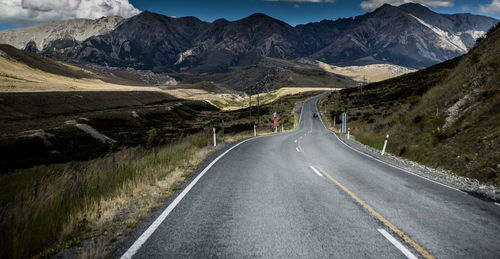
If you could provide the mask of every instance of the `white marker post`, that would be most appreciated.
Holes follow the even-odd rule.
[[[350,138],[350,128],[348,128],[347,133],[347,140],[351,139]]]
[[[214,147],[217,145],[216,140],[216,130],[217,129],[213,128],[213,141],[214,145],[213,143]]]
[[[389,136],[389,134],[387,134],[384,142],[383,148],[381,154],[384,155],[385,153],[386,148]]]
[[[254,125],[254,136],[257,136],[256,125]]]
[[[282,129],[281,131],[283,134],[284,130],[284,125],[282,125]]]
[[[334,130],[336,126],[336,116],[334,116],[333,126]]]

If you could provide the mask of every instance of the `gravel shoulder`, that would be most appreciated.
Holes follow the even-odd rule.
[[[404,170],[409,171],[418,175],[463,191],[471,195],[483,200],[500,203],[500,188],[490,185],[486,185],[476,180],[454,174],[452,171],[436,168],[432,168],[404,158],[396,156],[387,152],[383,156],[380,150],[368,146],[356,141],[355,136],[350,136],[349,141],[346,135],[337,134],[341,141],[350,147],[366,154],[372,157]]]

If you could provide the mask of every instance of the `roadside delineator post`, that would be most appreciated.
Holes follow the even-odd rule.
[[[257,136],[256,127],[256,125],[254,125],[254,136]]]
[[[284,130],[284,125],[282,125],[282,129],[281,131],[283,134]]]
[[[217,129],[213,128],[213,143],[214,147],[217,145],[216,140],[216,130]]]
[[[333,125],[334,130],[335,130],[336,124],[336,116],[334,116]]]
[[[351,139],[350,138],[350,128],[348,128],[347,133],[347,140]]]
[[[389,136],[389,134],[387,134],[384,142],[383,148],[381,154],[384,155],[385,153],[386,148]]]

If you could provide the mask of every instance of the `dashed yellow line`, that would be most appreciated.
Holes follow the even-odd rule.
[[[300,143],[300,141],[297,141],[297,147],[299,148],[300,152],[304,153],[304,151],[301,146]]]
[[[366,209],[375,217],[392,231],[402,238],[405,242],[411,246],[419,253],[425,258],[430,259],[436,258],[414,241],[385,218],[355,194],[342,184],[332,177],[325,171],[317,166],[316,167],[321,173],[338,186],[345,192],[355,200],[355,201]]]

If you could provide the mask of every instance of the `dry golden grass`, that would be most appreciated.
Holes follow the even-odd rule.
[[[215,150],[211,145],[211,134],[198,134],[186,138],[178,143],[160,148],[156,154],[150,150],[135,149],[130,151],[124,150],[105,157],[86,162],[70,163],[63,165],[41,166],[11,175],[1,176],[0,181],[26,182],[21,190],[16,192],[12,198],[2,200],[0,204],[5,211],[0,227],[1,231],[0,257],[9,258],[23,258],[39,252],[39,248],[51,244],[50,248],[43,251],[39,256],[43,257],[52,255],[60,250],[76,245],[83,239],[91,239],[96,245],[82,248],[78,256],[85,257],[105,253],[106,247],[99,242],[111,243],[110,239],[127,233],[125,229],[134,227],[138,221],[144,218],[150,210],[159,206],[191,172]],[[251,133],[239,133],[239,134],[218,139],[220,144],[248,138]]]
[[[330,65],[316,60],[318,66],[322,68],[323,70],[328,72],[346,76],[356,81],[361,82],[365,80],[368,82],[377,82],[402,75],[406,73],[414,72],[415,70],[395,65],[389,64],[377,64],[361,66],[350,66],[342,67]]]
[[[184,88],[163,90],[157,87],[151,86],[134,86],[115,84],[105,82],[99,79],[98,75],[91,71],[82,69],[66,63],[59,62],[72,70],[80,70],[88,74],[88,78],[77,79],[49,73],[33,68],[14,60],[0,56],[0,92],[35,92],[58,91],[155,91],[168,93],[180,99],[197,100],[202,100],[207,101],[224,110],[235,110],[248,107],[249,103],[250,97],[243,93],[215,93],[202,89]],[[259,94],[260,104],[263,105],[268,104],[288,95],[314,91],[324,91],[332,89],[329,88],[287,87],[267,93]],[[251,97],[254,106],[257,100],[257,94]]]
[[[203,161],[214,151],[211,132],[205,132],[190,136],[181,141],[158,149],[157,155],[151,150],[136,148],[117,152],[90,161],[44,166],[39,166],[0,176],[0,183],[3,190],[0,200],[1,211],[5,212],[0,223],[0,240],[7,240],[0,243],[0,257],[15,258],[24,258],[37,253],[41,257],[50,256],[64,249],[72,247],[71,252],[75,257],[86,258],[105,255],[110,244],[129,232],[151,210],[161,205],[164,200],[176,190],[178,185]],[[313,95],[318,92],[308,92],[299,95],[285,97],[283,101],[269,104],[273,110],[282,109],[284,114],[290,112],[296,119],[288,118],[287,132],[297,126],[298,118],[294,111],[294,104]],[[253,136],[253,131],[219,136],[218,143],[234,142]],[[273,134],[268,128],[261,125],[258,129],[258,135]],[[86,240],[84,247],[78,247],[82,240]]]
[[[264,105],[269,104],[278,100],[283,97],[302,93],[311,92],[325,91],[336,90],[340,90],[337,88],[329,88],[307,87],[286,87],[266,93],[257,94],[240,99],[239,102],[234,102],[222,103],[219,108],[221,108],[224,110],[235,110],[243,108],[248,107],[250,99],[252,100],[252,105],[256,105],[258,97],[260,105]]]
[[[155,87],[129,86],[107,83],[99,80],[93,72],[86,70],[83,71],[88,74],[88,78],[78,79],[63,76],[49,73],[36,69],[30,67],[20,62],[0,56],[0,92],[29,92],[52,91],[97,91],[101,90],[112,91],[158,91],[159,89]],[[73,70],[81,70],[81,69],[65,63],[60,63]]]

